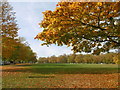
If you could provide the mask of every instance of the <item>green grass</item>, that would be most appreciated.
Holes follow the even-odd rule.
[[[32,85],[32,88],[38,88],[43,87],[41,88],[50,87],[55,87],[55,83],[57,86],[60,82],[61,78],[65,77],[59,75],[70,74],[68,75],[75,74],[93,74],[111,74],[118,73],[118,65],[112,64],[33,64],[31,65],[7,65],[2,67],[14,67],[12,68],[21,67],[25,67],[27,68],[18,70],[14,69],[8,69],[3,71],[5,75],[3,75],[3,88],[31,88]]]
[[[26,70],[34,73],[49,74],[101,74],[114,73],[118,72],[118,65],[112,64],[34,64],[30,66],[24,66],[26,67],[30,67],[30,69]]]

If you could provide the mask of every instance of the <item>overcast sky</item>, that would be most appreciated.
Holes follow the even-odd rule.
[[[32,2],[35,0],[22,0],[19,2],[19,0],[17,0],[18,2],[10,2],[10,3],[13,8],[13,9],[16,13],[16,17],[17,23],[20,29],[19,32],[19,36],[21,37],[25,37],[27,42],[31,45],[30,46],[34,52],[36,52],[38,57],[46,57],[54,55],[58,56],[59,55],[68,54],[72,53],[71,49],[66,47],[67,46],[61,46],[63,47],[52,45],[50,47],[44,46],[39,45],[43,42],[36,40],[34,38],[38,33],[42,31],[42,28],[39,27],[38,23],[40,23],[43,18],[43,16],[42,12],[44,12],[46,10],[54,10],[56,6],[57,2],[54,2],[58,0],[56,0],[53,2],[49,2],[46,0],[39,0],[39,2],[37,2],[37,0],[34,1],[36,2]],[[13,1],[15,1],[15,0],[11,0]],[[10,0],[8,0],[10,1],[12,1]]]

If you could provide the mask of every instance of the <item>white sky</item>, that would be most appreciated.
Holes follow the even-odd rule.
[[[59,0],[7,0],[10,2],[57,2],[61,0]]]
[[[13,7],[13,11],[17,12],[16,13],[16,17],[17,23],[20,29],[19,32],[19,36],[21,37],[25,37],[27,42],[31,45],[30,46],[34,52],[36,52],[38,57],[46,57],[54,55],[59,56],[57,55],[68,54],[72,53],[71,49],[66,47],[67,46],[61,46],[63,47],[52,45],[49,47],[45,46],[41,46],[42,42],[38,40],[35,40],[34,38],[38,33],[42,31],[43,30],[39,27],[38,23],[40,23],[43,18],[43,16],[42,12],[44,12],[46,10],[54,10],[56,6],[57,2],[10,2],[11,6]],[[11,0],[14,1],[16,0]]]

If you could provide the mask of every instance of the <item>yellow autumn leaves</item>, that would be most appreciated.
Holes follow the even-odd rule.
[[[112,23],[111,19],[119,16],[119,12],[118,5],[119,7],[119,2],[79,2],[59,2],[56,7],[55,11],[47,11],[44,13],[45,17],[44,16],[43,20],[40,25],[44,28],[43,32],[42,32],[38,35],[37,39],[39,39],[46,42],[46,44],[50,44],[50,41],[53,45],[55,43],[62,45],[63,42],[66,45],[72,44],[73,47],[78,46],[78,43],[81,43],[77,51],[82,50],[86,52],[88,51],[87,47],[93,48],[93,46],[88,46],[92,44],[90,44],[86,45],[82,44],[82,40],[85,39],[89,40],[88,41],[88,43],[90,43],[89,41],[91,41],[97,44],[98,41],[103,42],[107,40],[110,44],[106,46],[110,46],[106,49],[107,47],[100,49],[99,50],[99,51],[103,51],[110,49],[109,47],[115,47],[117,46],[111,44],[119,41],[118,40],[113,38],[112,39],[114,40],[112,40],[108,39],[109,35],[110,37],[116,35],[116,37],[119,36],[117,32],[119,32],[118,27],[119,26],[112,26],[111,27]],[[74,37],[73,41],[72,39],[71,41],[71,37]],[[110,40],[110,42],[108,41]],[[56,38],[58,39],[55,39]],[[74,42],[75,41],[77,42]],[[113,41],[115,42],[112,42]],[[87,49],[84,49],[85,48]]]

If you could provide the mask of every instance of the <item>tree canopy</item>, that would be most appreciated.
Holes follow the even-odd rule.
[[[1,35],[2,33],[2,37],[5,37],[14,38],[18,36],[18,30],[19,30],[18,26],[16,22],[18,21],[16,21],[15,12],[13,11],[13,7],[7,2],[3,1],[2,3],[1,1],[1,8],[2,12],[1,10],[1,16],[0,17],[2,21],[2,23],[0,23],[1,29],[2,27]]]
[[[96,54],[100,54],[100,52],[105,52],[110,50],[111,49],[118,49],[120,45],[120,29],[119,31],[120,25],[120,21],[119,23],[120,17],[120,10],[119,8],[120,2],[62,2],[62,1],[57,4],[55,9],[54,11],[48,10],[44,12],[43,11],[44,17],[40,24],[41,28],[45,29],[34,38],[37,39],[44,41],[45,42],[41,45],[46,45],[55,44],[59,46],[66,45],[69,47],[70,46],[71,46],[73,51],[76,52],[84,52]]]

